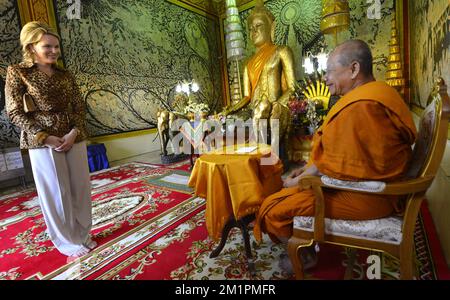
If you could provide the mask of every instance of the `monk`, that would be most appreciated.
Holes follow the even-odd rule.
[[[301,177],[307,175],[324,175],[343,180],[377,180],[387,182],[403,177],[412,154],[411,146],[415,141],[417,133],[409,109],[395,89],[380,81],[375,81],[372,70],[372,56],[368,45],[360,40],[350,40],[338,46],[329,56],[325,81],[332,95],[342,96],[329,112],[323,125],[319,128],[314,136],[311,157],[306,167],[293,171],[284,181],[284,189],[266,198],[263,202],[258,213],[254,230],[255,239],[261,241],[261,232],[267,232],[274,242],[286,242],[292,234],[292,225],[294,216],[312,216],[314,212],[314,196],[312,190],[299,190],[298,183]],[[397,196],[391,197],[325,189],[324,194],[326,205],[325,215],[329,218],[352,220],[364,220],[382,218],[392,214],[400,209],[397,204]]]

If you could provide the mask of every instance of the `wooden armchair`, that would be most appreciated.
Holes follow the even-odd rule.
[[[407,179],[397,182],[353,182],[337,180],[326,176],[306,176],[299,183],[303,189],[312,188],[315,195],[315,217],[304,217],[298,216],[294,218],[293,234],[288,243],[288,251],[297,279],[304,279],[303,268],[300,252],[301,248],[313,245],[314,242],[335,244],[353,248],[359,248],[385,252],[400,260],[400,279],[413,279],[414,257],[413,241],[416,219],[426,192],[430,186],[439,167],[446,146],[450,111],[450,102],[446,86],[442,78],[438,79],[431,95],[432,101],[423,112],[420,123],[418,138],[414,146],[412,161],[407,173]],[[393,216],[375,220],[359,221],[337,220],[324,218],[325,204],[321,187],[350,191],[388,195],[404,195],[405,209],[404,217]]]

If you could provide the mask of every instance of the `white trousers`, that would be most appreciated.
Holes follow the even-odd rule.
[[[83,243],[85,243],[92,226],[92,210],[91,185],[87,157],[86,142],[75,143],[68,152],[58,152],[50,148],[46,148],[30,149],[29,152],[32,169],[40,204],[49,235],[56,248],[64,255],[71,256],[81,249]]]

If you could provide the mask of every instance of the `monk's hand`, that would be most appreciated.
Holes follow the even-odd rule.
[[[291,179],[299,176],[304,173],[305,169],[305,167],[302,167],[295,169],[289,174],[287,178],[290,178]]]
[[[292,178],[288,177],[287,178],[283,180],[283,186],[284,188],[288,188],[298,186],[299,178],[299,176],[297,176]]]

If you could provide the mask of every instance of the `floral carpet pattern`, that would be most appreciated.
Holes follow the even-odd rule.
[[[98,247],[82,258],[70,262],[54,248],[48,237],[35,190],[31,189],[0,197],[0,279],[12,280],[17,279],[96,279],[119,280],[176,279],[263,279],[267,280],[292,279],[292,276],[278,266],[280,256],[285,254],[283,247],[272,243],[267,237],[258,246],[251,233],[252,256],[257,273],[249,274],[241,232],[235,228],[231,231],[225,247],[217,258],[209,258],[210,253],[218,245],[208,238],[205,223],[205,200],[194,196],[186,184],[189,177],[189,163],[183,162],[170,165],[160,165],[134,162],[91,174],[93,206],[93,221],[92,236],[98,243]],[[417,279],[444,279],[449,273],[441,273],[443,258],[433,232],[429,232],[430,225],[426,209],[418,222],[416,232]],[[345,248],[329,245],[320,245],[319,264],[306,275],[311,279],[343,279],[348,254]],[[398,279],[398,263],[392,258],[382,256],[382,279]],[[365,279],[368,251],[360,251],[352,275],[353,279]]]

